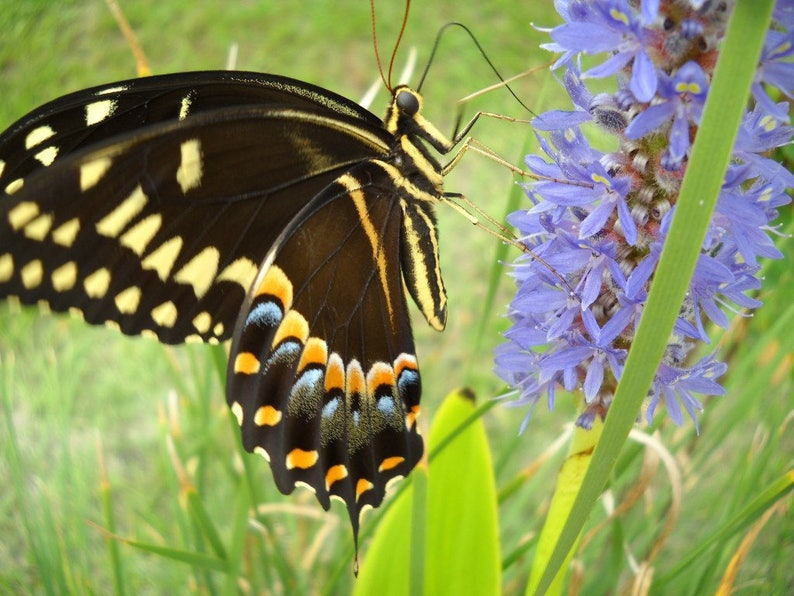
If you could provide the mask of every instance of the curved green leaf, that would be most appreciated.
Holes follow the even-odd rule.
[[[497,510],[497,496],[491,456],[482,421],[467,424],[475,409],[474,398],[470,392],[462,389],[447,396],[432,425],[428,442],[431,459],[427,472],[419,467],[412,475],[414,482],[403,491],[383,518],[363,562],[354,594],[400,595],[411,594],[496,594],[500,592],[501,570]],[[435,449],[442,444],[444,450],[434,453]]]

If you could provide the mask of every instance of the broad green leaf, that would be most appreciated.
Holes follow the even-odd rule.
[[[481,420],[471,423],[470,419],[475,410],[473,396],[465,391],[456,391],[447,396],[432,425],[428,442],[430,457],[427,472],[420,467],[412,473],[413,483],[399,495],[380,523],[362,565],[360,574],[355,586],[355,594],[377,594],[381,596],[417,594],[424,585],[424,594],[496,594],[500,593],[501,571],[497,511],[497,497],[490,451]],[[412,526],[423,523],[424,533]],[[414,541],[423,539],[425,545],[414,546]],[[414,556],[423,550],[424,557]],[[424,512],[415,511],[424,505]],[[440,444],[443,450],[435,451]]]

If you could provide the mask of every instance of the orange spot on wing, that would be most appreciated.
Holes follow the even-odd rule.
[[[383,362],[376,362],[371,368],[367,376],[367,382],[369,394],[374,396],[377,389],[382,386],[394,387],[395,383],[395,374],[391,366]]]
[[[347,477],[348,473],[346,466],[340,464],[331,467],[326,474],[326,489],[330,490],[331,486],[336,482]]]
[[[274,407],[268,405],[259,408],[256,413],[254,419],[255,424],[259,426],[275,426],[282,420],[282,413]]]
[[[279,325],[272,343],[272,347],[274,348],[287,338],[295,338],[302,343],[305,343],[308,338],[309,332],[308,323],[304,317],[296,311],[291,310],[286,313],[284,318]]]
[[[363,478],[358,480],[356,487],[356,501],[360,498],[362,494],[369,490],[371,490],[374,486],[374,484],[367,480]]]
[[[292,284],[283,270],[279,267],[275,265],[271,265],[264,277],[256,292],[255,296],[267,294],[277,297],[281,301],[284,312],[291,308],[293,300],[293,289]]]
[[[253,353],[247,352],[242,352],[237,354],[234,365],[234,372],[236,373],[249,375],[258,373],[260,369],[260,363],[257,357]]]
[[[293,469],[298,468],[303,469],[307,469],[315,465],[319,457],[317,450],[306,451],[299,448],[296,448],[289,452],[286,458],[286,465],[287,469]]]
[[[341,390],[343,391],[345,387],[345,379],[344,366],[338,354],[332,353],[328,360],[325,373],[325,392],[328,393],[335,389]]]
[[[379,467],[379,472],[382,472],[390,470],[396,467],[405,461],[405,458],[398,456],[391,457],[385,458]]]
[[[365,391],[365,378],[360,364],[356,360],[352,360],[347,367],[346,382],[346,395],[352,395],[357,394],[363,396]]]
[[[409,429],[414,427],[416,423],[416,419],[417,419],[420,413],[420,407],[421,406],[417,405],[412,407],[410,412],[406,416],[406,424]]]
[[[411,355],[403,353],[395,360],[394,367],[394,373],[396,378],[399,378],[403,371],[406,370],[418,371],[418,365],[415,357]]]
[[[316,365],[325,366],[328,359],[327,348],[326,342],[316,337],[309,337],[302,353],[297,372],[299,375],[307,367],[311,365]]]

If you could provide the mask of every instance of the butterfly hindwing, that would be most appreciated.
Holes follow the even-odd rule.
[[[245,447],[267,457],[281,492],[290,493],[298,483],[310,486],[326,509],[331,495],[345,501],[356,533],[362,508],[381,504],[389,480],[407,474],[421,458],[422,444],[415,425],[419,410],[420,384],[405,295],[401,284],[400,257],[403,214],[400,197],[386,171],[376,163],[367,163],[342,176],[308,206],[295,227],[276,248],[253,285],[240,316],[230,356],[227,394],[241,424]]]

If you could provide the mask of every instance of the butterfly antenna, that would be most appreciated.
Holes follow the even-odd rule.
[[[388,90],[391,88],[385,76],[380,55],[377,35],[376,22],[376,16],[375,1],[371,0],[370,1],[372,32],[373,43],[376,60],[381,79]]]
[[[391,89],[391,81],[392,73],[398,49],[402,41],[407,24],[408,17],[410,9],[410,0],[406,0],[406,3],[403,18],[397,39],[390,59],[388,71],[389,89]]]
[[[520,105],[532,114],[532,111],[518,96],[509,85],[505,78],[499,72],[472,31],[465,25],[459,22],[450,22],[441,27],[436,37],[431,53],[430,57],[420,80],[417,90],[421,90],[422,86],[432,64],[444,33],[451,27],[457,27],[463,30],[470,38],[488,65],[503,85]]]

